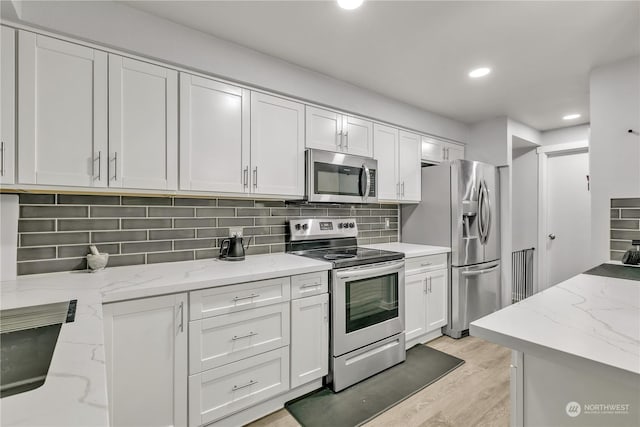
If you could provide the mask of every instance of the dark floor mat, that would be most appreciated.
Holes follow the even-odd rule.
[[[640,281],[640,267],[629,266],[612,264],[605,263],[591,269],[585,272],[585,274],[610,277],[615,278],[633,280]]]
[[[334,393],[326,387],[303,397],[287,403],[285,407],[298,422],[304,427],[351,427],[360,425],[429,385],[463,364],[464,360],[460,359],[426,346],[418,345],[408,350],[406,361],[338,393]]]

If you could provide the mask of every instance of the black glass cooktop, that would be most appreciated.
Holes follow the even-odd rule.
[[[295,251],[290,253],[324,261],[332,262],[334,268],[341,268],[403,259],[404,253],[351,246],[353,247],[336,247],[317,249],[311,249],[300,251]]]

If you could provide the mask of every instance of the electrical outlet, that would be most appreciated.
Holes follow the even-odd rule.
[[[389,228],[390,230],[390,218],[385,218],[384,221],[384,228],[388,230]]]
[[[229,230],[229,237],[243,237],[243,227],[230,227]]]

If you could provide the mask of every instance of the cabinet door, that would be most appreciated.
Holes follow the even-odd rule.
[[[180,190],[188,190],[229,192],[240,193],[249,191],[249,157],[250,118],[249,91],[233,86],[187,74],[181,72],[180,77]]]
[[[370,121],[346,115],[343,115],[343,150],[350,154],[368,157],[373,157],[373,123]]]
[[[421,156],[422,160],[424,160],[436,163],[442,162],[444,159],[445,148],[442,142],[430,137],[422,136],[421,139]]]
[[[413,339],[426,333],[426,326],[427,324],[426,309],[427,276],[425,272],[416,274],[408,275],[405,278],[405,343]]]
[[[377,184],[378,182],[378,198],[385,200],[398,200],[400,193],[400,186],[398,178],[398,130],[394,128],[378,124],[374,124],[374,144],[375,158],[378,163]]]
[[[18,182],[24,184],[41,184],[103,187],[107,185],[106,169],[107,145],[107,54],[90,48],[20,30],[18,49],[18,132],[19,138],[18,151]]]
[[[336,112],[309,106],[306,106],[306,147],[332,151],[341,151],[342,142],[342,115]]]
[[[464,159],[464,147],[452,144],[448,144],[446,154],[446,160],[451,161],[453,161],[457,159]]]
[[[422,197],[421,192],[421,144],[420,136],[409,132],[400,131],[399,138],[399,175],[401,198],[402,201],[413,202],[420,202]]]
[[[304,105],[299,103],[256,92],[251,92],[251,182],[252,192],[259,194],[265,194],[304,197],[305,168],[304,159]]]
[[[15,42],[15,30],[2,26],[1,31],[0,72],[0,90],[2,94],[1,101],[0,136],[1,134],[0,147],[0,183],[5,184],[13,184],[15,181],[15,111],[16,101],[15,97],[16,93],[15,89],[15,61],[16,57]]]
[[[111,54],[109,58],[109,187],[116,187],[165,190],[177,190],[177,71]]]
[[[447,303],[448,281],[448,268],[428,273],[427,315],[427,332],[437,329],[447,324]]]
[[[111,426],[185,426],[187,422],[187,329],[188,320],[185,312],[187,304],[187,294],[178,294],[103,305],[108,395]]]
[[[291,389],[327,375],[329,354],[328,345],[328,293],[319,295],[292,300],[291,307]]]

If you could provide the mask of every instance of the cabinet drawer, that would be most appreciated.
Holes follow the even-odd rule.
[[[289,390],[289,347],[282,348],[245,359],[194,375],[189,377],[189,425],[194,427],[209,423]]]
[[[194,374],[261,353],[281,347],[289,344],[290,336],[290,311],[288,302],[282,303],[194,321],[190,322],[189,329],[190,354],[189,369],[190,374]]]
[[[447,262],[447,252],[442,254],[437,254],[433,255],[410,258],[405,260],[405,274],[411,274],[412,271],[419,270],[427,271],[440,269],[448,267]]]
[[[251,282],[196,291],[190,293],[190,320],[196,320],[216,316],[283,302],[290,300],[290,276],[261,281]]]
[[[293,276],[291,278],[291,299],[295,299],[329,292],[328,291],[328,271],[320,271],[322,272],[317,272]]]

